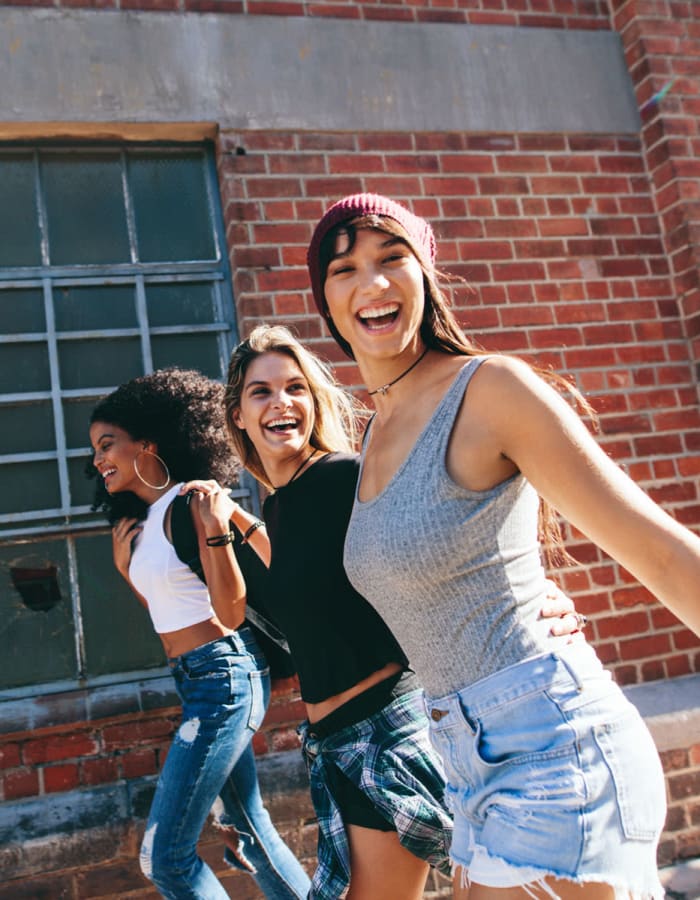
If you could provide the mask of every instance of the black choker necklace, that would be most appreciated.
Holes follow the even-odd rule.
[[[280,487],[285,487],[292,483],[297,477],[301,472],[306,465],[313,457],[316,454],[317,450],[315,447],[310,454],[304,459],[295,471],[289,480],[283,485]]]
[[[398,377],[386,384],[372,391],[367,392],[369,397],[373,396],[380,393],[385,396],[389,388],[405,377],[408,373],[420,363],[427,353],[429,348],[426,347],[420,356],[402,373]]]

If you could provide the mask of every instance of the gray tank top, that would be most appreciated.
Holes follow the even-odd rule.
[[[446,393],[409,454],[383,491],[367,502],[358,501],[361,472],[345,545],[344,564],[352,585],[378,610],[400,643],[429,698],[434,699],[460,689],[505,667],[560,646],[566,639],[549,636],[551,622],[538,617],[547,591],[537,535],[539,497],[520,473],[486,491],[470,491],[456,484],[446,470],[446,456],[452,429],[470,379],[486,357],[474,357],[465,364]]]

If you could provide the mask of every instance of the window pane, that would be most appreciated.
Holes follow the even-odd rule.
[[[70,490],[71,497],[70,501],[72,506],[83,506],[92,504],[95,487],[95,480],[86,478],[85,471],[89,456],[77,458],[70,458],[67,463],[68,467]]]
[[[26,289],[13,289],[0,290],[0,333],[7,334],[15,334],[31,332],[37,332],[44,333],[46,329],[44,304],[42,291],[36,288]]]
[[[92,285],[83,287],[77,286],[62,286],[54,289],[53,295],[54,299],[56,328],[59,331],[76,331],[102,329],[133,328],[138,326],[135,305],[135,287],[131,285]]]
[[[129,158],[129,173],[136,224],[139,259],[144,261],[187,260],[215,259],[214,230],[209,211],[203,153],[193,152],[174,156],[156,157],[144,154],[131,154]]]
[[[153,327],[182,324],[208,324],[217,320],[214,303],[214,292],[212,284],[192,283],[147,284],[146,293],[149,324]]]
[[[87,674],[90,676],[164,665],[165,659],[161,644],[154,632],[148,615],[115,568],[112,557],[111,538],[108,534],[76,538],[80,590],[84,621],[84,630],[87,652]]]
[[[30,452],[54,451],[56,447],[52,405],[48,401],[28,404],[0,404],[0,455]]]
[[[129,243],[122,183],[122,168],[119,154],[59,154],[45,153],[42,157],[42,176],[48,224],[50,261],[52,265],[115,263],[130,261]]]
[[[8,514],[43,509],[54,509],[60,507],[60,496],[57,463],[53,460],[5,464],[0,469],[0,514]]]
[[[192,334],[188,335],[157,335],[152,338],[152,349],[154,368],[176,365],[185,368],[192,368],[197,369],[210,377],[218,379],[222,377],[221,363],[219,359],[217,337],[213,334]]]
[[[50,374],[47,347],[45,343],[34,342],[28,343],[23,342],[14,344],[0,344],[0,393],[8,393],[42,391],[50,390]]]
[[[41,264],[40,241],[35,184],[35,168],[32,154],[1,155],[2,175],[0,179],[0,267],[36,266]]]
[[[122,339],[95,339],[84,341],[59,341],[58,350],[62,389],[76,389],[90,387],[112,387],[143,373],[141,346],[139,338],[126,338]]]
[[[63,412],[66,440],[66,444],[69,449],[77,449],[89,446],[88,424],[90,415],[99,398],[92,397],[87,399],[64,399],[63,404]]]
[[[24,545],[0,547],[0,640],[3,650],[3,664],[0,668],[0,688],[4,689],[37,683],[76,677],[76,665],[74,631],[65,541],[53,541],[35,544],[31,547]]]

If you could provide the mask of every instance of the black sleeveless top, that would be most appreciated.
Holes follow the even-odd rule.
[[[318,703],[349,688],[390,662],[397,662],[405,668],[408,664],[404,653],[381,617],[351,585],[343,569],[343,547],[359,470],[359,462],[356,456],[332,453],[320,459],[296,479],[267,497],[263,509],[272,550],[264,603],[287,638],[299,678],[302,698],[308,703]]]

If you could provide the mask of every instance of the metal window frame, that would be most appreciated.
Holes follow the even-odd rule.
[[[231,349],[239,341],[229,263],[225,252],[225,231],[220,203],[214,149],[210,142],[145,144],[136,142],[75,144],[7,144],[0,148],[0,165],[4,156],[26,153],[33,160],[37,220],[40,233],[41,266],[0,269],[0,290],[42,289],[46,331],[0,335],[0,345],[45,341],[48,351],[50,387],[47,391],[0,393],[0,406],[50,400],[54,421],[55,451],[0,454],[0,465],[55,460],[58,470],[60,506],[39,510],[0,514],[0,546],[38,543],[59,537],[66,539],[78,668],[74,686],[133,680],[135,673],[123,672],[87,679],[85,672],[86,650],[82,619],[75,538],[90,533],[105,533],[105,523],[89,507],[71,504],[68,460],[89,456],[89,447],[68,449],[62,403],[67,399],[98,399],[116,387],[65,389],[60,388],[59,349],[61,342],[120,337],[139,337],[144,373],[153,372],[152,337],[184,333],[178,325],[149,327],[145,292],[149,284],[211,282],[216,320],[210,323],[186,326],[188,334],[217,334],[219,372],[225,373]],[[73,154],[79,163],[80,155],[106,153],[119,154],[131,262],[106,265],[51,266],[46,201],[41,178],[41,159],[56,152]],[[145,264],[139,261],[137,230],[128,168],[132,152],[160,157],[194,152],[201,153],[207,207],[212,228],[214,259]],[[137,327],[57,332],[54,311],[54,292],[57,287],[127,284],[134,285]],[[235,495],[259,513],[259,498],[252,479],[245,474]],[[54,690],[51,685],[33,685],[26,688],[0,692],[0,697]],[[40,525],[29,525],[39,518],[47,520]],[[227,285],[230,301],[223,295]]]

